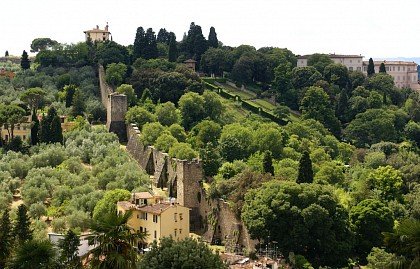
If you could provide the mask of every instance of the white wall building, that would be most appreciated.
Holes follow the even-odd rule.
[[[329,56],[334,63],[337,63],[345,65],[350,71],[362,71],[363,65],[363,56],[361,55],[345,55],[333,54],[329,54]],[[297,60],[297,67],[303,67],[307,66],[307,64],[308,58],[312,55],[302,55],[304,56],[299,56]]]
[[[84,31],[85,35],[85,40],[88,41],[89,39],[93,42],[103,42],[105,41],[112,40],[111,33],[109,32],[109,28],[108,23],[105,27],[105,29],[100,29],[98,25],[93,29]]]
[[[375,69],[375,73],[379,73],[379,70],[381,63],[384,63],[387,74],[391,75],[394,79],[395,86],[399,88],[405,88],[420,89],[419,81],[418,76],[417,65],[415,62],[395,61],[389,61],[383,60],[385,61],[374,61]],[[367,74],[368,61],[363,61],[363,74]]]

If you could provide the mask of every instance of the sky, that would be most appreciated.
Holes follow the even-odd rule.
[[[0,56],[7,50],[13,55],[20,55],[24,49],[29,51],[32,39],[40,37],[49,37],[61,43],[76,43],[84,40],[83,31],[94,28],[98,24],[102,29],[108,21],[114,41],[124,45],[133,44],[137,27],[147,28],[152,27],[157,33],[161,27],[175,33],[178,40],[182,39],[183,33],[188,31],[190,23],[194,22],[202,27],[204,36],[208,37],[209,28],[214,25],[220,42],[230,46],[237,46],[243,44],[253,45],[257,48],[268,46],[287,48],[296,54],[303,55],[313,53],[360,54],[368,58],[420,57],[420,21],[418,17],[420,9],[420,0],[258,0],[122,0],[13,0],[1,5],[0,20]]]

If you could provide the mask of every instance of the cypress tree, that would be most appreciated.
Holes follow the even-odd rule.
[[[60,248],[61,252],[60,257],[66,268],[83,268],[81,262],[81,261],[78,255],[78,249],[80,245],[80,240],[78,236],[71,230],[69,230],[63,239],[59,241],[58,246]]]
[[[60,118],[57,113],[54,107],[50,107],[47,117],[50,123],[50,131],[49,142],[52,143],[63,143],[63,137]]]
[[[8,258],[12,248],[13,235],[12,234],[12,228],[9,214],[9,210],[10,209],[6,208],[2,216],[0,224],[0,268],[5,268],[5,264],[7,259]]]
[[[21,244],[32,239],[33,233],[33,232],[30,228],[30,219],[27,213],[27,208],[24,204],[20,204],[18,208],[17,217],[16,223],[14,227],[14,234],[17,238],[17,239],[20,245]]]
[[[386,73],[386,68],[384,63],[381,63],[379,70],[379,73]]]
[[[158,33],[156,41],[159,43],[163,43],[169,45],[170,37],[171,33],[167,32],[167,30],[165,28],[161,28]]]
[[[8,57],[9,55],[9,53],[7,49],[5,52],[5,57]]]
[[[39,143],[39,136],[40,123],[39,121],[35,110],[33,110],[32,117],[32,125],[33,123],[31,130],[31,145],[35,145]]]
[[[208,38],[209,47],[217,48],[218,46],[218,41],[216,32],[214,27],[212,26],[210,29],[210,30]]]
[[[339,118],[342,123],[348,122],[347,121],[347,113],[349,104],[348,103],[348,97],[347,92],[348,91],[344,90],[340,93],[338,103],[337,102],[336,114],[337,118]]]
[[[83,116],[84,113],[86,108],[85,102],[82,95],[80,90],[78,89],[74,92],[72,103],[72,108],[71,113],[73,117],[82,116]]]
[[[154,59],[158,57],[158,51],[157,46],[156,37],[155,33],[152,28],[148,28],[146,34],[145,33],[146,46],[144,51],[143,58],[148,59]]]
[[[370,58],[369,61],[367,69],[367,75],[369,76],[373,76],[371,75],[375,74],[374,63],[372,58]]]
[[[298,177],[296,182],[299,183],[312,183],[313,181],[313,173],[312,164],[309,153],[306,151],[305,151],[302,156],[299,163]]]
[[[265,173],[269,173],[274,176],[274,168],[272,162],[272,155],[271,151],[268,151],[268,150],[264,152],[263,163],[263,169]]]
[[[25,70],[30,68],[30,63],[27,52],[24,50],[22,54],[21,61],[21,68]]]
[[[43,113],[42,118],[40,122],[39,138],[39,142],[44,143],[49,143],[50,140],[49,137],[51,130],[51,122],[50,122],[48,117]]]
[[[171,35],[169,45],[169,52],[168,59],[170,62],[174,62],[176,61],[178,57],[178,53],[176,44],[175,35]]]
[[[143,28],[144,27],[138,27],[137,30],[135,39],[133,47],[133,54],[135,59],[140,58],[138,57],[143,57],[145,48],[147,43],[145,37],[145,32]]]

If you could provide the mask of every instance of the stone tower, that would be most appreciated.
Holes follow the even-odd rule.
[[[106,125],[109,132],[116,133],[121,143],[122,142],[127,142],[127,130],[125,122],[125,117],[127,110],[127,96],[123,94],[112,93],[108,95],[107,114],[107,121]]]

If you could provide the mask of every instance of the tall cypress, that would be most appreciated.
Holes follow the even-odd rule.
[[[143,28],[144,27],[138,27],[137,30],[135,39],[133,47],[133,54],[135,59],[140,58],[138,57],[143,57],[145,48],[147,43],[145,37],[145,32]]]
[[[143,56],[143,58],[148,59],[154,59],[158,57],[158,51],[157,46],[156,37],[155,33],[152,28],[148,28],[145,35],[146,45]]]
[[[271,173],[269,174],[274,175],[274,168],[272,162],[272,155],[271,151],[268,151],[268,150],[264,152],[263,161],[263,169],[265,173]]]
[[[171,62],[175,62],[177,60],[178,56],[178,52],[176,42],[175,37],[174,35],[170,37],[169,47],[168,60]]]
[[[80,89],[77,89],[74,94],[72,102],[72,108],[71,113],[73,117],[82,116],[86,109],[86,105],[82,95]]]
[[[22,54],[21,61],[21,68],[25,70],[30,68],[30,63],[27,52],[24,50]]]
[[[367,75],[369,76],[373,76],[371,75],[375,74],[374,63],[372,58],[370,58],[369,61],[367,69]]]
[[[32,116],[32,120],[31,137],[31,145],[35,145],[39,143],[39,135],[40,123],[39,121],[35,110],[33,110]]]
[[[47,117],[49,118],[50,126],[50,137],[49,142],[52,143],[63,143],[63,137],[60,118],[57,113],[57,112],[54,107],[50,107]]]
[[[218,46],[218,40],[216,32],[214,27],[212,26],[210,29],[210,30],[208,38],[208,43],[210,47],[217,48]]]
[[[61,260],[67,268],[83,268],[81,262],[81,261],[78,255],[78,249],[80,245],[80,239],[78,235],[76,234],[71,230],[69,230],[63,239],[59,241],[58,246],[59,247],[61,251],[61,255],[60,256]]]
[[[348,107],[349,107],[347,91],[345,90],[344,90],[340,93],[336,109],[336,115],[339,120],[343,123],[346,123],[347,121],[347,115]]]
[[[384,63],[381,63],[379,70],[379,73],[386,73],[386,68]]]
[[[312,183],[313,181],[313,173],[312,164],[309,153],[306,151],[305,151],[302,156],[299,163],[298,177],[296,182],[299,183]]]
[[[0,224],[0,268],[5,268],[5,264],[10,253],[12,248],[12,243],[13,239],[12,228],[9,214],[9,210],[10,209],[6,208],[2,216]]]
[[[22,204],[18,206],[17,219],[14,228],[14,234],[18,240],[19,244],[21,244],[32,239],[33,235],[33,231],[30,228],[30,219],[27,213],[27,207],[23,204]]]
[[[50,140],[49,137],[51,130],[51,122],[50,122],[48,117],[43,113],[42,116],[42,118],[40,122],[39,138],[39,142],[44,143],[49,143]]]
[[[9,55],[9,53],[7,49],[5,52],[5,57],[8,57]]]

